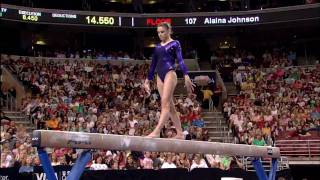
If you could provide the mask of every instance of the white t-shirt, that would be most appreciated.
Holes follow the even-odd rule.
[[[131,120],[131,122],[129,119],[129,122],[130,128],[134,128],[134,124],[138,123],[138,121],[134,119],[135,120]]]
[[[162,166],[161,165],[161,169],[172,168],[177,168],[175,164],[174,163],[170,163],[170,165],[168,162],[164,162]]]
[[[189,106],[193,106],[194,104],[190,98],[186,98],[185,101],[188,107]]]
[[[271,115],[276,116],[278,114],[278,110],[274,109],[276,110],[272,110],[271,113]]]
[[[130,128],[128,133],[130,137],[131,136],[134,136],[135,130],[134,128]]]
[[[193,160],[192,166],[191,164],[190,170],[194,169],[195,168],[208,168],[208,167],[204,159],[201,159],[200,162],[200,164],[196,164]]]
[[[92,170],[107,170],[108,168],[109,167],[105,164],[95,164],[95,163],[91,165],[90,168]]]

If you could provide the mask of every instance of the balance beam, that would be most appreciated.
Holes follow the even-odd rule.
[[[213,154],[219,155],[240,156],[263,157],[277,158],[280,157],[280,152],[279,148],[275,147],[259,146],[251,145],[235,144],[214,142],[171,139],[161,138],[150,138],[138,136],[114,135],[106,134],[75,132],[46,130],[34,130],[32,141],[33,146],[40,148],[50,147],[55,148],[66,148],[89,149],[125,150],[140,151],[163,152],[188,153]]]

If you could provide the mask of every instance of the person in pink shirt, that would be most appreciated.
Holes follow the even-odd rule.
[[[270,111],[268,111],[264,116],[264,121],[267,122],[271,122],[273,119],[273,117]]]
[[[144,157],[145,158],[141,161],[141,165],[143,169],[153,169],[153,160],[151,158],[151,153],[149,152],[145,152]]]

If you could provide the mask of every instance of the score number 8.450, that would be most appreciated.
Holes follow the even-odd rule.
[[[114,17],[110,17],[98,16],[86,16],[86,22],[87,24],[98,25],[114,25],[115,21]]]
[[[32,15],[22,15],[22,20],[27,21],[32,21],[37,22],[38,20],[38,16]]]

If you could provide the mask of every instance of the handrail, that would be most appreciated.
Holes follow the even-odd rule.
[[[0,104],[2,108],[4,108],[9,111],[14,111],[18,109],[17,107],[17,103],[16,98],[11,95],[8,92],[5,97],[1,97],[0,99],[1,103]]]
[[[310,160],[312,160],[313,157],[320,157],[320,140],[276,140],[275,145],[275,146],[280,148],[280,151],[282,155],[289,157],[294,157],[299,156],[306,157]]]
[[[307,141],[311,141],[312,143],[312,141],[316,142],[320,142],[320,140],[315,139],[312,139],[308,140],[276,140],[276,142],[298,142]]]
[[[289,169],[289,161],[287,157],[283,157],[281,156],[278,160],[277,171],[283,170],[285,169]],[[255,171],[255,170],[252,164],[252,157],[247,157],[243,159],[243,161],[244,167],[246,171]],[[261,159],[261,162],[263,166],[266,171],[270,171],[271,166],[272,162],[272,159]]]
[[[16,80],[16,81],[23,89],[25,92],[25,88],[23,84],[17,76],[11,73],[9,69],[7,69],[7,66],[1,66],[2,70],[9,74],[10,74],[11,77]]]
[[[222,88],[222,92],[220,96],[219,107],[219,109],[222,108],[223,104],[227,99],[227,90],[222,78],[219,71],[217,69],[216,72],[216,79],[217,83],[219,83],[220,84]]]

